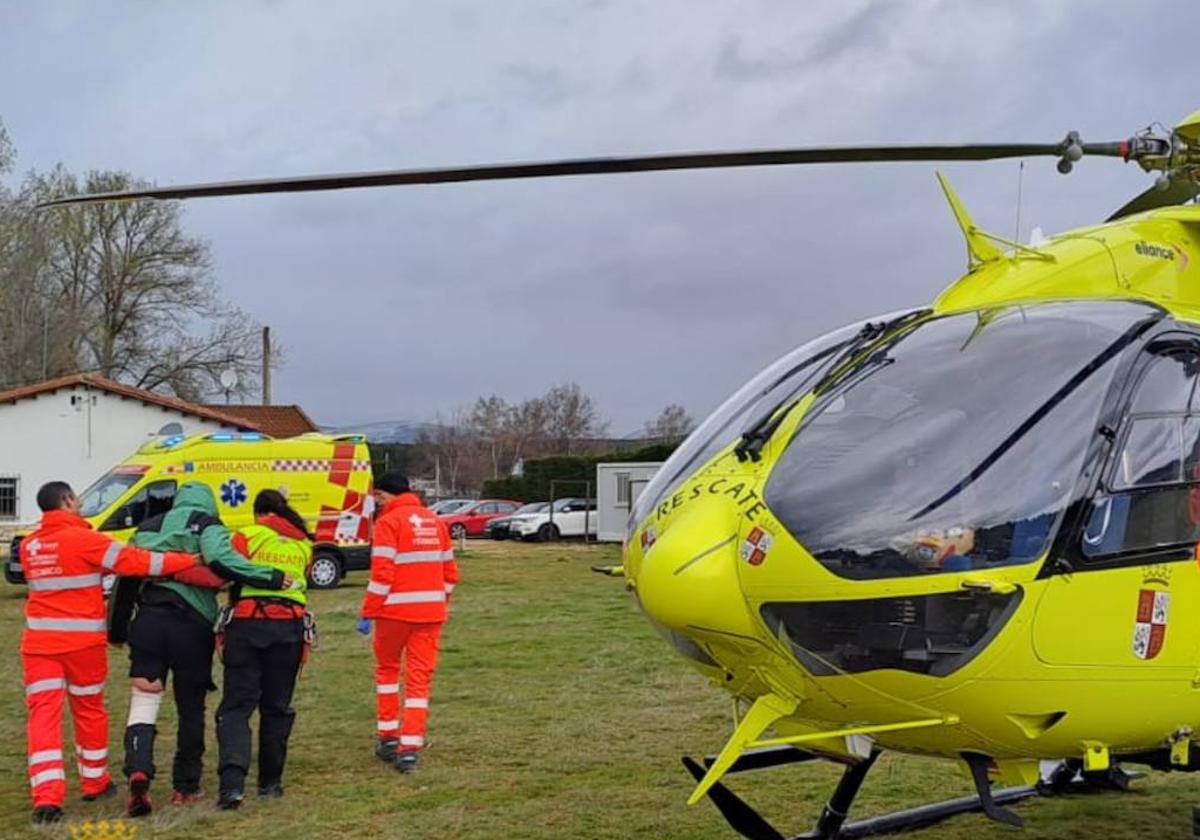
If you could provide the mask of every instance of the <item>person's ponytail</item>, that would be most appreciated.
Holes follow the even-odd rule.
[[[259,517],[271,514],[281,517],[293,525],[304,534],[309,541],[314,541],[314,536],[308,531],[307,524],[303,517],[290,506],[282,493],[273,489],[264,489],[256,495],[253,507],[255,516]]]

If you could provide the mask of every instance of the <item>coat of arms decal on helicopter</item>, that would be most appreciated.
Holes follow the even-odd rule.
[[[760,526],[755,526],[748,534],[740,549],[741,559],[753,566],[759,566],[764,562],[773,542],[774,536]]]
[[[1139,591],[1139,598],[1133,640],[1133,651],[1138,658],[1145,660],[1154,659],[1163,647],[1167,627],[1170,593],[1143,589]]]

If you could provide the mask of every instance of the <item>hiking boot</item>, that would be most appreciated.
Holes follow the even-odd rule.
[[[394,764],[397,756],[398,744],[398,739],[379,739],[375,752],[376,757],[382,761],[389,764]]]
[[[399,772],[405,774],[413,772],[417,767],[419,759],[419,753],[415,751],[406,751],[398,754],[395,759],[394,764],[394,768]]]
[[[282,798],[284,794],[284,789],[279,782],[266,785],[260,785],[258,789],[258,799],[273,799]]]
[[[184,792],[177,790],[173,790],[170,800],[171,805],[177,807],[190,805],[203,799],[203,793],[199,791],[193,792]]]
[[[117,795],[118,791],[116,784],[110,780],[109,784],[103,789],[95,793],[85,794],[81,797],[84,802],[93,802],[111,798]]]
[[[130,775],[127,808],[127,815],[132,818],[147,816],[153,811],[149,794],[150,780],[148,774],[142,771],[136,771]]]
[[[63,810],[59,806],[51,805],[44,805],[34,808],[32,815],[32,819],[35,824],[45,824],[56,823],[62,820],[64,816]]]
[[[241,790],[220,791],[217,803],[218,810],[235,810],[240,807],[244,799],[244,795]]]

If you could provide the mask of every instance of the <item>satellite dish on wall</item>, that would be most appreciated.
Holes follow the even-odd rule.
[[[164,425],[157,433],[160,436],[170,436],[183,434],[183,428],[181,424],[177,422],[171,422]]]
[[[237,373],[232,369],[227,369],[220,374],[220,383],[226,391],[231,391],[237,387],[239,379]]]

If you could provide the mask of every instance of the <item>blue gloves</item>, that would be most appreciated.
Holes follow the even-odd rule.
[[[371,619],[367,618],[360,618],[356,624],[356,629],[358,633],[364,636],[369,636],[371,631]]]

